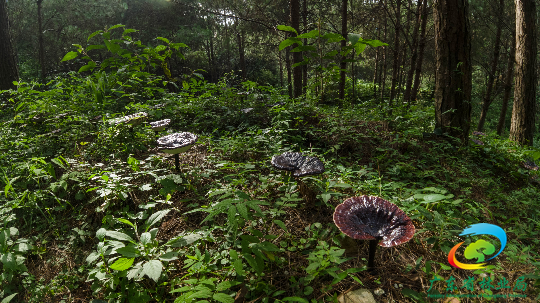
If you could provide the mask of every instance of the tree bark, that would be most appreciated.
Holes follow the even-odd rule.
[[[393,66],[392,74],[391,89],[390,95],[389,106],[392,107],[392,103],[396,93],[396,86],[399,74],[399,68],[400,56],[399,58],[400,50],[400,42],[399,37],[401,29],[401,0],[397,0],[396,17],[395,33],[394,37]]]
[[[386,88],[387,66],[387,47],[382,45],[383,49],[383,59],[382,74],[380,84],[381,89],[380,96],[380,102],[382,106],[382,104],[384,100],[385,88]],[[382,41],[386,41],[387,37],[387,16],[386,9],[383,14],[384,34],[384,40]],[[380,0],[383,4],[383,6],[386,6],[386,0]]]
[[[300,27],[299,29],[300,21],[300,5],[299,0],[290,0],[290,14],[291,26],[300,34]],[[302,66],[295,66],[293,69],[293,82],[294,88],[293,92],[295,98],[300,97],[302,93]],[[302,62],[302,52],[293,52],[293,64],[296,64]]]
[[[504,94],[503,98],[502,107],[497,128],[497,133],[500,137],[504,128],[509,99],[512,87],[513,81],[513,76],[515,57],[515,47],[516,35],[514,29],[512,37],[510,52],[508,56],[506,76],[504,86]]]
[[[482,106],[481,114],[477,128],[478,133],[483,131],[486,118],[489,107],[493,101],[491,97],[493,89],[493,85],[495,78],[499,59],[501,34],[503,22],[504,0],[500,0],[497,14],[498,16],[497,28],[495,40],[494,45],[494,49],[493,58],[491,64],[491,70],[488,79],[487,87]]]
[[[286,48],[286,63],[287,75],[288,93],[290,97],[293,97],[293,93],[292,88],[293,90],[292,81],[292,72],[290,55],[290,51],[291,47],[290,46]]]
[[[469,19],[468,0],[435,0],[434,5],[434,18],[436,42],[436,62],[435,99],[435,108],[436,128],[449,135],[458,138],[462,144],[468,144],[468,133],[470,128],[471,110],[472,73],[471,64],[471,44]]]
[[[339,94],[339,98],[343,101],[345,98],[346,71],[346,61],[345,63],[346,56],[341,56],[340,69],[341,69],[340,74]],[[346,39],[341,41],[341,46],[342,50],[346,45],[347,41],[347,10],[348,0],[342,0],[342,10],[341,14],[342,22],[342,36]]]
[[[536,31],[536,9],[535,0],[515,0],[516,10],[516,71],[513,109],[510,130],[510,139],[524,145],[533,145],[533,135],[535,127],[536,103],[536,67],[537,60]]]
[[[245,52],[244,43],[244,35],[243,31],[241,32],[237,32],[237,37],[239,49],[239,53],[240,67],[242,71],[242,77],[243,81],[247,81],[247,75],[245,59],[245,55],[244,50]]]
[[[416,20],[412,36],[413,39],[412,44],[412,51],[410,64],[410,68],[407,75],[406,86],[404,94],[404,102],[410,102],[411,100],[410,98],[411,94],[413,78],[415,69],[418,51],[418,32],[422,18],[421,9],[423,2],[428,0],[418,0],[417,4],[416,15]]]
[[[41,70],[41,79],[45,79],[46,74],[45,57],[44,45],[43,34],[42,15],[41,11],[42,7],[42,1],[44,0],[37,0],[37,10],[38,32],[38,52],[39,62]]]
[[[19,79],[18,69],[12,44],[9,26],[9,22],[6,1],[0,1],[0,41],[2,41],[0,44],[0,90],[14,89],[17,87],[12,83]]]
[[[426,31],[428,14],[427,5],[428,0],[424,0],[422,11],[422,18],[421,33],[419,46],[418,57],[415,68],[415,77],[410,99],[412,100],[416,100],[418,94],[420,83],[421,74],[424,55],[424,51],[426,43]]]
[[[303,22],[304,32],[308,32],[307,13],[308,15],[307,8],[307,0],[303,0],[303,13],[302,11]],[[307,94],[306,93],[308,82],[308,66],[307,64],[302,66],[303,78],[303,94]],[[308,41],[307,39],[304,39],[304,45],[307,45]]]

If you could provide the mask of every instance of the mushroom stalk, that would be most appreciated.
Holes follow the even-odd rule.
[[[377,247],[380,240],[381,239],[376,239],[374,240],[369,240],[369,250],[368,263],[367,268],[369,272],[373,272],[375,270],[374,267],[374,260]]]

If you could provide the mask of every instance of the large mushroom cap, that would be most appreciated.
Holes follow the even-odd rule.
[[[118,124],[127,123],[134,126],[140,124],[143,120],[147,118],[148,114],[144,112],[140,112],[134,114],[114,119],[109,120],[110,123],[118,125]]]
[[[323,173],[325,170],[324,165],[318,158],[314,157],[308,157],[304,156],[300,153],[296,152],[285,152],[284,154],[278,155],[273,156],[271,162],[273,166],[279,169],[290,171],[294,171],[293,176],[298,177]]]
[[[335,224],[343,233],[354,239],[367,240],[373,240],[382,239],[379,245],[383,247],[391,247],[405,243],[414,236],[415,228],[410,218],[400,209],[396,205],[385,200],[379,197],[371,196],[350,197],[341,204],[336,207],[333,218]]]
[[[175,133],[159,138],[157,141],[160,151],[171,154],[177,154],[186,151],[197,141],[198,137],[197,135],[187,132],[180,133]]]
[[[163,119],[165,120],[154,121],[156,122],[151,122],[149,123],[154,131],[160,131],[164,129],[169,123],[170,125],[171,120],[169,119]]]

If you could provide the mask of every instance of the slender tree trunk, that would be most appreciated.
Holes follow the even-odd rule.
[[[381,90],[380,95],[381,106],[384,101],[384,97],[386,85],[387,69],[387,47],[382,45],[383,49],[383,60],[382,75],[380,83]],[[387,37],[387,15],[386,10],[383,14],[384,32],[384,41],[386,41]],[[381,0],[381,1],[385,7],[386,5],[386,0]]]
[[[412,38],[413,39],[412,44],[412,51],[409,71],[408,71],[405,90],[404,95],[404,101],[410,103],[411,101],[411,93],[414,74],[415,69],[416,65],[418,50],[418,32],[422,18],[421,9],[423,2],[428,0],[418,0],[417,4],[416,15],[416,20],[413,31]]]
[[[304,32],[308,32],[307,13],[308,15],[307,8],[307,0],[303,0],[303,13],[302,11],[303,22]],[[303,94],[307,94],[306,93],[308,82],[308,66],[307,64],[302,66],[303,70]],[[308,41],[307,39],[304,39],[304,45],[307,45]]]
[[[245,54],[244,39],[245,39],[243,31],[237,33],[237,36],[239,48],[240,66],[242,70],[242,77],[243,81],[247,81],[247,73],[245,59]]]
[[[280,87],[283,88],[283,61],[282,56],[280,51],[278,50],[279,67],[280,71]]]
[[[293,93],[292,78],[292,72],[290,54],[290,47],[287,47],[286,50],[286,63],[287,75],[288,93],[291,98],[293,97]]]
[[[16,87],[13,83],[13,81],[18,81],[19,78],[18,69],[12,44],[9,26],[9,22],[6,1],[0,0],[0,70],[0,90],[15,89]]]
[[[418,59],[416,63],[415,70],[415,77],[410,100],[416,100],[419,89],[423,61],[424,55],[424,51],[426,43],[426,31],[428,14],[427,9],[427,0],[424,0],[422,11],[422,18],[421,33],[418,54]]]
[[[398,79],[399,74],[400,52],[400,42],[399,37],[401,29],[401,0],[397,0],[396,11],[396,20],[394,40],[393,63],[392,79],[391,86],[390,98],[389,103],[390,109],[392,106],[392,102],[395,97],[396,93],[396,86]]]
[[[300,21],[300,5],[299,0],[290,0],[290,16],[291,26],[300,34],[300,27],[299,29]],[[293,92],[295,98],[300,97],[302,93],[302,66],[295,66],[293,69],[293,74],[294,88]],[[293,64],[296,64],[302,62],[302,52],[293,52]]]
[[[210,48],[211,64],[211,68],[210,70],[212,75],[211,80],[213,83],[217,82],[218,77],[217,73],[217,69],[215,57],[214,45],[214,41],[213,32],[212,35],[210,38]]]
[[[346,61],[345,63],[346,55],[341,57],[340,67],[341,71],[340,74],[339,97],[342,101],[345,99],[345,95],[346,73]],[[347,12],[348,0],[342,0],[342,10],[341,14],[342,22],[342,36],[346,39],[341,41],[341,46],[343,49],[346,45],[347,40]]]
[[[497,128],[497,133],[500,137],[504,128],[505,123],[508,104],[513,83],[513,76],[515,57],[515,49],[516,35],[514,29],[513,33],[510,48],[510,52],[508,56],[506,76],[504,86],[504,94],[503,98],[502,107]]]
[[[536,70],[537,57],[536,34],[536,9],[535,0],[515,0],[516,10],[516,74],[514,94],[514,100],[511,124],[510,129],[510,139],[524,145],[533,145],[533,137],[535,126],[536,104],[536,87],[537,83]]]
[[[493,89],[493,85],[497,71],[498,62],[499,60],[501,35],[503,19],[504,5],[504,0],[500,0],[497,14],[499,19],[497,23],[497,28],[495,40],[494,45],[494,49],[493,58],[491,64],[491,70],[488,79],[487,87],[482,106],[481,114],[477,128],[479,132],[483,131],[486,118],[489,107],[493,101],[491,97]]]
[[[472,73],[471,62],[471,41],[469,19],[468,0],[436,0],[434,4],[434,18],[436,42],[436,69],[435,92],[435,109],[436,127],[443,132],[460,139],[462,144],[468,144],[468,133],[470,128],[471,110]]]
[[[373,79],[373,98],[376,98],[377,94],[377,91],[378,77],[380,73],[380,68],[379,64],[380,58],[380,51],[381,53],[380,47],[377,47],[375,51],[375,63]],[[379,22],[377,30],[377,40],[380,40],[380,30],[381,22],[379,19]]]
[[[42,7],[42,1],[44,0],[37,0],[37,10],[38,32],[38,50],[39,62],[41,70],[41,78],[45,80],[46,73],[45,58],[44,45],[43,36],[42,19],[42,15],[41,11]]]

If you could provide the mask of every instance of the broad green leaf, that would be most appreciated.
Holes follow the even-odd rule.
[[[439,194],[428,194],[423,196],[424,202],[422,203],[430,203],[435,202],[446,199],[447,197],[447,196]]]
[[[125,27],[125,25],[120,24],[116,24],[118,25],[115,25],[109,28],[108,31],[110,31],[117,28],[121,27]]]
[[[171,209],[167,209],[165,210],[159,211],[153,214],[147,219],[146,223],[147,225],[146,230],[147,230],[153,225],[158,222],[166,215],[167,215],[170,210]]]
[[[2,255],[0,259],[0,260],[3,264],[4,267],[13,270],[17,270],[18,266],[16,260],[15,255],[10,252],[7,253],[3,254]]]
[[[236,204],[236,208],[238,212],[244,219],[248,220],[250,219],[248,215],[248,211],[246,205],[244,204],[238,203],[240,204]]]
[[[157,281],[161,275],[163,265],[162,264],[159,260],[153,260],[149,261],[143,265],[143,273],[147,275],[150,278],[157,282]]]
[[[357,55],[360,55],[365,49],[367,45],[363,43],[356,43],[354,46],[355,50]]]
[[[228,289],[241,283],[237,281],[224,281],[220,283],[216,286],[216,291],[223,291]]]
[[[86,262],[91,264],[92,263],[100,257],[100,256],[97,252],[93,252],[86,258]]]
[[[116,252],[126,257],[131,258],[137,257],[141,256],[140,251],[133,245],[127,245],[129,246],[122,247],[117,249]]]
[[[2,303],[7,303],[11,301],[18,293],[13,293],[15,294],[12,294],[4,298],[1,302]]]
[[[107,230],[103,228],[100,228],[96,233],[96,237],[101,241],[106,236]]]
[[[240,259],[236,259],[232,264],[237,274],[242,276],[246,274],[245,273],[243,269],[243,265],[241,260]]]
[[[289,46],[298,42],[290,38],[288,39],[287,39],[281,42],[279,46],[279,51],[280,51]]]
[[[225,303],[234,303],[235,300],[231,296],[224,293],[216,293],[213,295],[213,299],[220,302]]]
[[[177,256],[178,256],[178,252],[174,252],[172,251],[167,253],[166,253],[160,256],[159,259],[167,262],[172,261],[178,259]]]
[[[129,269],[132,265],[134,261],[134,258],[119,258],[119,259],[115,261],[111,266],[110,264],[110,268],[114,270],[123,271]]]
[[[127,34],[135,32],[138,32],[138,30],[132,29],[125,29],[122,35],[125,36]]]
[[[168,242],[165,244],[173,247],[180,247],[188,245],[196,241],[201,238],[202,238],[202,234],[194,233],[189,235],[178,237],[172,239]]]
[[[93,33],[88,37],[87,42],[93,37],[97,35],[98,34],[102,33],[103,31],[101,30],[99,30]]]
[[[317,38],[319,35],[319,31],[317,30],[313,30],[307,33],[301,34],[295,38],[302,38],[300,39],[309,38]]]
[[[85,71],[92,70],[95,68],[95,63],[93,64],[88,64],[81,67],[78,71],[80,73]],[[92,61],[91,63],[93,63]]]
[[[236,222],[235,219],[237,211],[235,206],[233,205],[231,205],[228,210],[228,216],[229,224],[234,224]]]
[[[102,49],[106,47],[103,45],[91,45],[87,47],[86,50],[88,51],[96,49]]]
[[[209,288],[205,287],[203,287],[205,288],[192,294],[188,297],[188,299],[203,298],[208,298],[212,296],[212,292]],[[198,301],[196,302],[201,302],[199,301]]]
[[[321,38],[327,39],[329,43],[336,42],[338,42],[342,40],[346,40],[340,34],[334,33],[327,33]]]
[[[63,58],[61,61],[61,62],[71,60],[77,57],[78,56],[78,52],[68,52]]]
[[[255,258],[252,257],[250,253],[245,253],[247,254],[243,254],[244,257],[250,266],[259,274],[261,274],[264,268],[262,268],[260,267],[258,262],[256,262]]]
[[[152,238],[150,233],[148,232],[146,232],[141,234],[140,239],[141,243],[146,246],[149,242],[150,243]]]
[[[277,28],[279,30],[293,32],[297,34],[298,36],[298,32],[293,27],[289,26],[282,25],[278,25]]]
[[[230,254],[231,259],[234,260],[238,259],[238,254],[236,250],[230,250],[229,254]]]
[[[160,40],[168,44],[171,42],[166,38],[162,37],[157,37],[156,39]]]
[[[165,45],[159,45],[155,47],[155,51],[158,52],[168,49],[167,48]]]
[[[106,236],[119,240],[134,242],[134,240],[128,235],[124,233],[115,231],[106,231]]]
[[[120,219],[116,219],[120,222],[124,223],[133,227],[134,228],[136,228],[134,224],[127,220],[128,219],[118,218]]]

